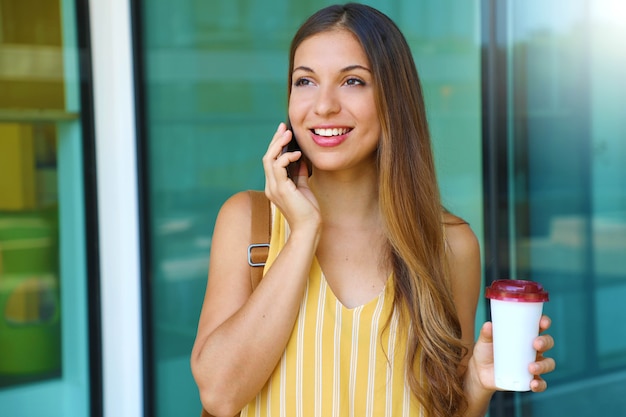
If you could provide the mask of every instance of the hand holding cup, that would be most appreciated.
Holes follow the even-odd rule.
[[[531,364],[537,360],[537,350],[534,345],[540,329],[540,323],[542,316],[543,304],[549,300],[548,293],[539,283],[522,280],[496,280],[486,290],[486,297],[490,299],[493,330],[494,383],[498,389],[513,391],[530,391],[534,375],[529,368]]]

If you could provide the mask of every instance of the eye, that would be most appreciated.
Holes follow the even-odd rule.
[[[362,80],[358,78],[353,77],[346,80],[346,85],[353,86],[363,85],[363,86],[367,84]]]
[[[312,84],[311,80],[303,77],[302,78],[298,78],[294,83],[293,85],[297,87],[302,86],[307,86]]]

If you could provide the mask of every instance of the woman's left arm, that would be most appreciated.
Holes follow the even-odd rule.
[[[477,417],[486,415],[491,397],[497,389],[494,382],[493,369],[492,327],[489,321],[482,326],[478,339],[474,345],[475,315],[481,289],[482,281],[479,243],[469,226],[457,218],[449,214],[446,218],[446,235],[448,247],[448,257],[452,294],[461,326],[463,342],[469,350],[462,364],[465,380],[464,384],[468,407],[465,417]],[[537,361],[529,365],[529,370],[535,377],[531,384],[531,391],[540,392],[546,390],[547,384],[540,376],[555,369],[555,361],[551,358],[546,358],[542,355],[555,345],[550,335],[539,335],[532,344],[537,351]],[[540,333],[550,328],[550,319],[544,315],[540,322]]]
[[[450,277],[451,290],[462,332],[462,340],[467,350],[461,369],[465,369],[471,356],[474,345],[475,331],[475,322],[478,300],[480,295],[482,282],[480,249],[478,241],[470,226],[459,218],[447,213],[444,218],[446,241],[446,253]]]

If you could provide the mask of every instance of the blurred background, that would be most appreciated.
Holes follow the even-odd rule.
[[[365,2],[388,14],[400,27],[411,46],[423,85],[444,205],[470,222],[483,248],[484,284],[500,277],[539,280],[551,294],[544,311],[552,317],[557,370],[546,377],[550,388],[543,394],[499,393],[493,400],[490,416],[620,416],[626,414],[626,245],[626,50],[626,3],[620,0],[383,0]],[[285,120],[288,47],[292,36],[308,15],[333,2],[273,0],[112,0],[109,4],[130,9],[131,38],[125,40],[132,48],[131,72],[136,126],[131,139],[136,145],[140,229],[119,231],[122,240],[128,233],[139,237],[141,272],[123,279],[141,285],[141,398],[136,398],[147,417],[199,416],[200,404],[188,363],[205,288],[214,220],[222,203],[236,191],[264,186],[260,159],[278,123]],[[108,69],[91,67],[98,50],[92,49],[90,20],[98,3],[70,0],[0,0],[0,405],[6,416],[112,416],[105,404],[126,399],[105,398],[103,384],[108,370],[100,326],[102,321],[101,289],[107,286],[98,256],[99,230],[110,225],[98,221],[97,200],[105,198],[95,179],[96,154],[100,156],[93,127],[102,117],[93,103],[93,83]],[[481,298],[476,324],[489,320],[488,303]],[[103,35],[117,40],[116,26]],[[110,172],[101,163],[97,173]]]

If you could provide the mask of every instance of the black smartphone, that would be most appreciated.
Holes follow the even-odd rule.
[[[297,151],[301,150],[298,143],[294,132],[289,120],[287,120],[286,125],[287,130],[288,130],[292,132],[292,140],[287,144],[283,150],[283,152],[288,152]]]
[[[283,148],[283,153],[288,152],[301,151],[300,147],[295,136],[291,127],[290,123],[287,124],[287,129],[292,131],[292,138],[290,142]],[[298,172],[300,164],[303,159],[301,156],[301,159],[297,161],[290,163],[287,168],[287,174],[289,178],[293,179]]]

